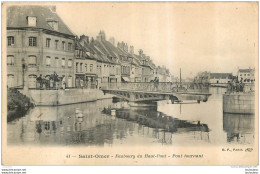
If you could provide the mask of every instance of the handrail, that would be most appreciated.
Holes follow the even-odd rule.
[[[163,82],[126,82],[122,83],[102,83],[100,86],[102,90],[128,90],[137,91],[156,92],[184,92],[188,91],[195,92],[208,92],[209,86],[209,84],[188,83],[181,83]]]

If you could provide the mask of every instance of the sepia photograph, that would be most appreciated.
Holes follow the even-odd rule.
[[[54,2],[2,2],[2,165],[258,165],[258,61],[259,35],[258,2]]]

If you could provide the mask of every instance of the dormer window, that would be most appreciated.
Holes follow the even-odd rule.
[[[36,27],[37,18],[36,17],[28,16],[27,15],[27,20],[28,26],[35,27]]]
[[[129,62],[132,62],[132,58],[130,56],[128,59]]]
[[[57,21],[53,19],[47,19],[47,22],[50,27],[52,27],[53,30],[58,31],[58,21]]]

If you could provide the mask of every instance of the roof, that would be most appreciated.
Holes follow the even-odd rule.
[[[253,69],[240,69],[237,71],[242,72],[244,73],[253,71]]]
[[[227,77],[231,79],[232,77],[232,73],[210,73],[210,78],[213,79],[213,78],[218,79],[226,79]]]
[[[28,5],[24,6],[11,6],[7,8],[7,28],[37,28],[44,29],[60,33],[68,35],[75,36],[74,35],[62,20],[57,14],[57,13],[52,11],[49,6],[33,6]],[[36,17],[37,23],[36,22],[36,27],[32,27],[28,26],[27,20],[27,16]],[[58,30],[56,31],[47,23],[48,18],[49,19],[56,21],[58,21]]]

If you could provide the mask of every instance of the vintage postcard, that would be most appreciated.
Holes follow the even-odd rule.
[[[42,2],[32,3],[3,2],[2,7],[2,153],[2,165],[258,165],[258,22],[258,2],[58,2],[54,3]]]

